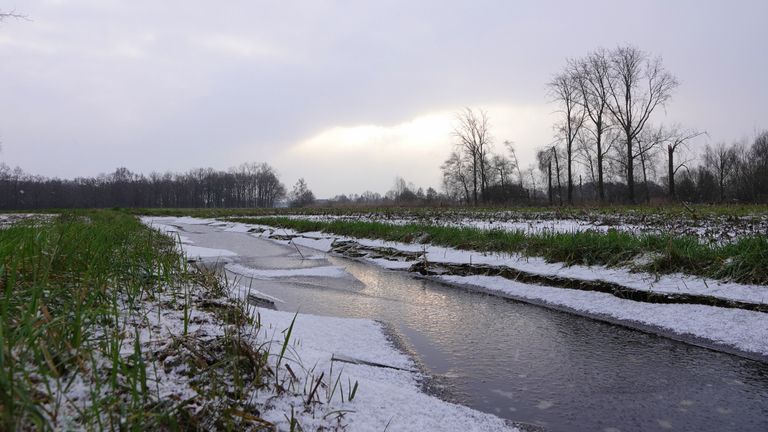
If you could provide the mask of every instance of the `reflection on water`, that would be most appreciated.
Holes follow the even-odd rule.
[[[332,264],[344,266],[356,279],[306,278],[276,281],[242,280],[253,284],[253,288],[284,300],[277,309],[328,315],[376,319],[391,324],[430,372],[449,385],[453,396],[468,406],[517,421],[540,424],[553,431],[594,431],[685,430],[689,431],[768,430],[768,365],[692,346],[653,335],[484,294],[454,288],[338,258],[328,258]],[[239,262],[262,267],[268,255],[271,264],[292,252],[284,247],[279,252],[267,243],[238,233],[237,240],[220,238],[219,233],[191,235],[197,245],[234,250],[245,255]],[[328,265],[328,261],[320,260],[310,265]]]

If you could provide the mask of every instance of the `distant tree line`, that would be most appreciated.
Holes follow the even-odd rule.
[[[280,182],[277,172],[266,163],[245,163],[225,171],[218,171],[211,168],[194,169],[184,173],[152,173],[147,176],[134,173],[125,168],[119,168],[113,173],[67,180],[30,175],[19,168],[12,169],[0,163],[0,209],[82,208],[105,207],[162,207],[169,208],[192,207],[214,208],[229,207],[275,207],[287,196],[285,186]]]
[[[547,86],[552,102],[557,105],[558,120],[554,126],[554,141],[538,150],[536,163],[523,168],[517,158],[513,144],[506,140],[501,153],[495,153],[489,117],[485,111],[466,108],[457,115],[454,132],[454,151],[442,165],[443,187],[446,197],[454,201],[469,204],[573,204],[577,202],[627,203],[650,202],[654,200],[704,202],[768,202],[768,132],[758,133],[753,142],[709,145],[697,151],[690,147],[704,132],[678,125],[652,124],[653,114],[667,104],[678,84],[677,79],[665,69],[661,59],[632,46],[621,46],[611,50],[599,49],[582,58],[568,60],[563,70],[556,74]]]

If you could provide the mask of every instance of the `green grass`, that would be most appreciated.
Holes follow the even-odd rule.
[[[275,426],[260,418],[262,407],[252,402],[255,394],[262,391],[297,401],[293,404],[303,413],[315,408],[320,396],[301,388],[302,381],[328,385],[314,374],[314,367],[298,377],[301,363],[291,348],[291,325],[282,341],[280,354],[271,351],[273,345],[246,297],[228,298],[229,282],[212,272],[188,266],[172,238],[141,224],[132,214],[112,210],[68,211],[43,219],[25,219],[0,231],[0,430],[50,430],[70,425],[73,429],[134,431],[153,430],[273,430]],[[158,369],[172,370],[172,398],[160,390]],[[221,334],[198,330],[207,324],[222,329]],[[344,402],[343,385],[329,393],[328,402],[338,392]],[[346,390],[348,399],[353,399],[358,383]],[[80,389],[75,400],[70,399],[72,387]],[[301,429],[296,418],[291,417],[291,426]],[[192,391],[193,398],[181,399]]]
[[[99,384],[90,389],[95,398],[94,404],[80,413],[80,422],[88,429],[119,429],[127,424],[131,430],[157,425],[159,413],[146,409],[147,371],[135,335],[117,327],[122,307],[131,308],[143,297],[152,295],[158,287],[171,288],[184,284],[187,273],[171,239],[145,227],[130,215],[110,211],[66,212],[49,222],[21,222],[0,231],[0,338],[0,429],[11,430],[30,428],[44,430],[50,427],[46,419],[56,418],[56,385],[74,385],[86,375],[88,380]],[[134,346],[134,364],[118,355],[121,348]],[[110,359],[107,370],[99,366],[103,358]]]
[[[322,231],[344,236],[402,242],[412,242],[419,234],[426,233],[431,244],[481,252],[515,253],[536,257],[542,257],[551,262],[561,262],[567,265],[581,264],[585,265],[630,266],[636,269],[660,274],[677,272],[745,283],[768,284],[768,238],[760,236],[744,238],[734,243],[723,245],[716,245],[700,242],[696,237],[646,234],[638,235],[612,230],[605,232],[552,233],[528,234],[517,231],[489,230],[450,227],[421,224],[393,225],[376,222],[328,221],[313,221],[279,217],[260,217],[227,219],[233,221],[262,224],[304,232],[309,231]],[[645,257],[647,262],[636,264],[636,258]]]

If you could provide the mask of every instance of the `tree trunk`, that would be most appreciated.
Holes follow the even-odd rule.
[[[674,167],[674,149],[671,144],[668,147],[668,195],[670,200],[675,200],[675,190]]]
[[[553,199],[552,178],[552,162],[551,157],[548,163],[548,191],[549,205],[551,206],[553,203]]]
[[[632,137],[630,129],[625,129],[626,140],[627,148],[627,175],[628,197],[631,204],[635,203],[634,171],[633,160],[634,160],[632,150]]]
[[[641,153],[640,157],[641,159],[641,164],[643,176],[644,189],[645,193],[645,198],[646,204],[650,204],[650,195],[647,177],[646,160],[645,153]]]
[[[572,145],[569,141],[567,151],[567,168],[568,186],[567,184],[568,192],[568,201],[569,205],[573,205],[573,187],[574,189],[572,174]]]
[[[478,178],[477,167],[477,158],[476,154],[473,154],[473,198],[474,206],[477,206],[478,202],[478,193],[477,182]]]
[[[605,201],[604,185],[603,180],[603,158],[602,149],[601,136],[602,135],[598,134],[596,143],[597,147],[597,157],[598,179],[598,186],[599,200],[601,203]]]
[[[560,172],[559,159],[557,153],[553,147],[554,158],[555,156],[555,162],[556,168],[558,193],[559,205],[561,206],[563,205],[562,194],[562,189]]]

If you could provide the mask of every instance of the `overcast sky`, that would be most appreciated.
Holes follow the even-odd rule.
[[[738,140],[768,126],[768,1],[506,1],[477,0],[455,1],[331,1],[55,0],[0,0],[0,10],[17,9],[31,20],[0,23],[0,161],[36,174],[61,177],[92,176],[124,166],[136,172],[181,171],[196,167],[223,169],[248,161],[265,161],[275,166],[289,188],[302,175],[319,197],[370,190],[383,193],[391,187],[396,174],[423,187],[440,185],[439,166],[452,148],[450,132],[454,113],[465,105],[488,109],[498,150],[505,139],[515,141],[524,165],[532,163],[535,149],[551,142],[555,107],[549,103],[544,84],[572,57],[580,57],[597,48],[629,43],[664,58],[664,64],[681,82],[671,103],[653,119],[655,123],[678,123],[710,132],[701,142]]]

